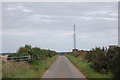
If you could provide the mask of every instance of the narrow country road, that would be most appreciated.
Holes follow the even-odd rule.
[[[85,77],[72,63],[64,56],[59,56],[55,62],[50,68],[44,75],[43,78],[85,78]]]

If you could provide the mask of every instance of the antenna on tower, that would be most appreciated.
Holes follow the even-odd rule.
[[[76,49],[76,34],[75,30],[76,32],[75,25],[74,23],[74,32],[73,36],[74,42],[74,49]]]
[[[77,54],[78,53],[78,49],[76,49],[76,28],[75,27],[76,27],[74,23],[74,30],[73,36],[74,44],[74,48],[72,52],[74,53],[72,54]]]

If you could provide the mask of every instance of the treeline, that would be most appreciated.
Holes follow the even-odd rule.
[[[85,61],[88,61],[89,62],[91,67],[95,69],[97,71],[105,74],[112,73],[113,74],[115,78],[120,78],[120,47],[113,47],[108,49],[104,47],[103,48],[97,47],[95,48],[94,48],[86,53],[84,56]],[[76,55],[72,53],[72,55],[76,56]],[[79,56],[81,56],[80,53]]]
[[[8,57],[13,57],[26,56],[30,56],[31,59],[30,60],[31,62],[37,60],[42,60],[48,58],[46,57],[51,57],[57,54],[57,52],[51,50],[47,50],[36,47],[33,47],[29,45],[25,45],[24,47],[20,47],[17,52],[17,53],[10,54]]]

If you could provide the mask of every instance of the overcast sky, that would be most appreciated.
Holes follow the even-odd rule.
[[[85,50],[89,50],[94,47],[98,47],[107,46],[113,44],[118,44],[118,17],[117,19],[118,13],[118,3],[112,2],[106,2],[102,3],[98,2],[87,2],[73,2],[69,3],[61,2],[62,3],[56,2],[58,3],[52,2],[44,2],[46,3],[38,2],[39,3],[31,2],[25,2],[21,3],[19,2],[9,3],[5,2],[7,3],[2,3],[2,11],[3,29],[3,43],[3,48],[0,52],[16,52],[18,48],[25,45],[26,44],[31,44],[29,45],[40,47],[45,49],[49,49],[57,51],[72,51],[73,47],[73,25],[76,24],[77,44],[77,48],[81,50],[83,49]]]

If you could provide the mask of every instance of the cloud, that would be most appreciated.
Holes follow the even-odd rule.
[[[108,17],[97,17],[94,19],[98,19],[110,21],[118,21],[118,18],[114,18]]]
[[[32,12],[33,11],[21,5],[8,5],[7,8],[8,11],[20,11],[28,13]]]
[[[118,17],[118,13],[110,13],[109,15],[111,16]]]
[[[105,20],[116,21],[118,21],[118,18],[102,18]]]
[[[103,14],[108,14],[110,12],[108,11],[92,11],[86,14],[89,15],[91,15],[100,14],[98,15]]]
[[[64,32],[66,33],[62,33],[61,36],[65,37],[69,37],[73,35],[73,32]]]
[[[116,17],[110,17],[104,16],[106,17],[92,16],[66,16],[68,15],[61,16],[55,15],[57,16],[47,15],[41,15],[35,14],[28,18],[28,21],[39,22],[60,22],[64,19],[69,20],[87,20],[85,21],[94,20],[100,20],[113,21],[118,21],[118,18]]]
[[[3,30],[3,35],[6,36],[6,35],[11,36],[33,36],[37,34],[38,34],[38,32],[32,31],[32,34],[31,31],[28,31],[24,29],[25,30],[20,29],[18,30],[12,29],[14,30]]]
[[[10,11],[16,10],[16,8],[12,7],[8,7],[7,10]]]
[[[80,19],[89,20],[93,19],[93,17],[83,16],[79,17],[76,18]]]
[[[88,16],[96,16],[96,14],[99,18],[100,16],[104,17],[108,16],[109,17],[118,17],[118,12],[116,11],[117,12],[109,11],[92,11],[88,13],[85,14]]]
[[[45,15],[36,14],[32,15],[32,17],[41,18],[49,18],[54,17],[56,16]]]
[[[75,17],[76,19],[87,20],[87,21],[90,20],[100,20],[113,21],[118,21],[118,18],[110,17],[101,17],[97,16],[99,17],[93,16],[82,16],[80,17]]]
[[[25,7],[21,5],[19,5],[15,7],[17,8],[17,9],[22,11],[23,12],[28,12],[28,13],[33,11],[29,9],[28,9]]]
[[[40,23],[45,22],[58,22],[58,20],[47,19],[35,18],[31,18],[26,21],[28,21],[37,23],[38,22],[42,22]]]
[[[21,11],[25,12],[29,12],[28,13],[33,11],[28,9],[24,9]]]
[[[34,15],[32,15],[26,19],[27,21],[38,22],[58,22],[60,20],[52,19],[52,18],[56,16],[44,15],[32,14]]]

